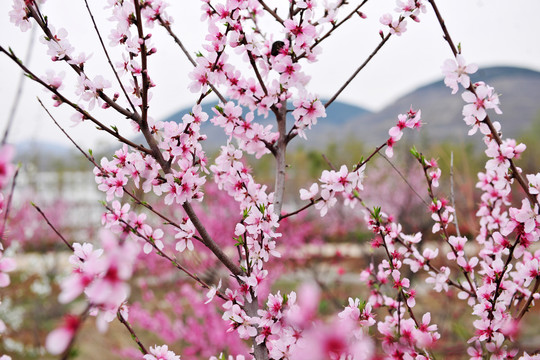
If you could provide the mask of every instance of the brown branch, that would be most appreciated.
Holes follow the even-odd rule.
[[[215,243],[200,220],[197,216],[190,203],[186,202],[182,206],[186,212],[195,227],[201,236],[203,244],[212,251],[217,258],[236,276],[240,276],[244,274],[243,270],[228,257],[217,243]]]
[[[293,216],[305,210],[314,205],[318,202],[322,200],[322,197],[320,197],[316,199],[312,199],[311,202],[299,209],[295,211],[285,214],[284,214],[279,217],[279,221],[280,221],[288,217]]]
[[[141,5],[139,0],[133,0],[135,6],[136,18],[136,25],[138,33],[139,41],[143,40],[140,45],[141,65],[142,69],[141,73],[142,79],[142,94],[141,92],[142,103],[141,128],[145,123],[147,128],[148,112],[148,88],[149,90],[148,71],[147,56],[146,41],[143,30],[142,24]]]
[[[123,324],[131,335],[132,339],[138,344],[140,352],[145,355],[148,354],[148,351],[139,339],[139,338],[134,331],[130,324],[122,315],[119,309],[117,312],[117,317],[119,321]]]
[[[17,170],[16,168],[14,175],[13,173],[13,180],[11,183],[11,188],[9,191],[9,195],[8,200],[6,206],[6,211],[4,214],[4,222],[2,225],[2,233],[5,230],[9,213],[9,211],[11,208],[11,202],[13,199],[13,194],[15,191],[15,187],[17,184],[17,178],[19,175],[20,166],[17,166]],[[0,234],[1,237],[5,234]]]
[[[259,2],[266,12],[267,12],[272,16],[282,25],[284,25],[284,20],[278,15],[276,10],[273,10],[262,0],[257,1]]]
[[[368,158],[361,162],[356,165],[353,171],[357,171],[359,169],[369,161],[370,161],[375,154],[379,153],[379,151],[387,145],[387,142],[385,142],[375,149],[368,157]]]
[[[526,312],[528,311],[531,304],[534,299],[534,294],[538,292],[540,285],[540,276],[536,276],[535,283],[530,295],[516,319],[518,320],[518,321],[522,319]]]
[[[322,157],[328,165],[332,170],[336,171],[336,168],[328,158],[325,154],[321,154]]]
[[[142,233],[124,220],[120,219],[119,222],[123,224],[125,228],[142,239],[147,243],[151,245],[154,250],[156,251],[157,255],[162,257],[169,261],[172,265],[183,272],[189,277],[199,283],[203,288],[209,289],[212,287],[207,284],[195,274],[179,263],[175,257],[170,257],[165,253],[156,245],[154,240],[150,237]],[[228,300],[225,296],[218,291],[216,295],[224,300]],[[107,206],[104,207],[109,211],[112,212],[111,208]]]
[[[122,136],[116,131],[106,126],[90,114],[90,113],[83,109],[63,95],[55,88],[46,83],[40,78],[38,77],[21,62],[13,53],[9,52],[0,45],[0,52],[4,53],[20,67],[28,76],[32,80],[38,83],[58,97],[59,101],[67,104],[86,118],[95,124],[99,129],[108,133],[114,137],[119,141],[139,150],[150,155],[151,151],[143,146],[134,143],[128,139]]]
[[[264,93],[268,96],[268,91],[261,76],[259,71],[252,53],[250,50],[247,50],[247,52],[250,63],[252,66],[256,76],[262,88]]]
[[[276,161],[276,167],[274,193],[274,210],[277,216],[281,215],[285,184],[286,154],[287,139],[286,122],[286,102],[285,100],[281,102],[281,108],[275,110],[279,136],[276,145],[276,153],[275,157]]]

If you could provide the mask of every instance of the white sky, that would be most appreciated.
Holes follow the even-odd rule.
[[[538,28],[538,15],[540,11],[540,0],[519,0],[512,2],[501,0],[439,0],[438,5],[455,42],[461,42],[465,58],[482,66],[507,65],[524,67],[540,71],[540,32]],[[381,109],[395,99],[420,86],[441,78],[440,65],[451,55],[431,8],[427,3],[427,13],[421,15],[421,23],[408,22],[407,31],[401,38],[394,36],[342,95],[340,100],[374,110]],[[363,8],[369,19],[363,20],[356,17],[337,31],[337,35],[323,42],[320,62],[304,67],[312,77],[308,90],[322,97],[330,97],[374,48],[380,39],[377,31],[383,26],[377,21],[384,12],[393,12],[395,0],[372,0]],[[150,58],[150,74],[157,86],[153,91],[150,112],[154,118],[161,119],[184,107],[192,105],[198,96],[187,91],[188,78],[187,74],[192,68],[183,54],[162,29],[156,28],[151,30],[158,52]],[[98,43],[82,0],[48,0],[44,6],[44,12],[56,28],[66,27],[71,42],[78,52],[94,53],[86,70],[94,75],[101,73],[113,80],[110,70],[105,67]],[[67,140],[52,123],[37,102],[36,95],[50,105],[49,95],[27,79],[9,142],[37,140],[68,144]],[[173,28],[191,52],[202,50],[200,45],[204,38],[205,24],[200,23],[200,0],[170,0],[174,5],[167,10],[174,18]],[[0,130],[3,134],[20,74],[19,68],[5,56],[0,54]],[[1,0],[0,5],[0,44],[4,47],[11,46],[20,59],[24,59],[29,40],[30,31],[22,33],[10,23],[8,13],[11,8],[11,0]],[[109,138],[98,133],[90,123],[71,128],[69,119],[72,112],[50,107],[56,117],[82,146],[94,149]],[[49,62],[45,45],[36,40],[30,68],[38,74],[44,74],[47,68],[66,69],[66,79],[74,75],[69,69]],[[130,130],[126,120],[108,111],[97,113],[105,123],[118,126],[122,130]],[[108,15],[102,8],[106,1],[89,1],[99,24],[109,26]],[[67,83],[64,94],[73,87]],[[103,37],[107,37],[109,31],[103,30]],[[278,30],[274,38],[281,38]],[[350,0],[354,5],[360,1]],[[266,3],[280,3],[273,0]]]

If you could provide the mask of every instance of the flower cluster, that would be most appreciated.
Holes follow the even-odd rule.
[[[61,292],[58,299],[64,303],[70,302],[84,292],[93,309],[93,314],[98,316],[98,325],[102,330],[106,330],[106,323],[115,318],[116,313],[126,300],[130,292],[130,288],[127,282],[132,276],[134,266],[140,247],[137,243],[129,241],[119,242],[112,233],[105,231],[101,233],[102,249],[94,250],[93,245],[88,243],[81,244],[77,243],[73,245],[74,253],[70,258],[70,262],[73,266],[72,274],[61,283]]]
[[[379,21],[382,24],[389,27],[390,34],[400,36],[407,30],[407,18],[409,18],[416,22],[420,22],[419,17],[420,12],[426,12],[425,6],[421,0],[408,0],[405,2],[398,0],[395,10],[399,15],[396,20],[392,15],[388,13],[382,15]],[[382,36],[382,30],[381,33]]]
[[[229,102],[222,106],[217,106],[213,111],[217,114],[210,120],[214,125],[222,127],[231,140],[232,136],[237,139],[240,147],[250,154],[254,154],[258,158],[265,154],[270,152],[265,144],[274,144],[280,134],[271,132],[272,125],[264,126],[254,121],[254,113],[250,112],[242,119],[242,108],[239,106],[235,106],[233,102]]]
[[[478,174],[479,181],[476,186],[482,190],[481,202],[477,215],[480,219],[480,231],[476,239],[481,248],[478,256],[467,260],[463,251],[466,238],[450,237],[449,241],[453,246],[453,254],[448,254],[449,258],[456,259],[463,271],[472,273],[473,268],[479,265],[478,274],[481,280],[474,291],[477,295],[473,300],[464,292],[460,293],[460,298],[469,298],[469,303],[473,308],[473,314],[479,318],[473,322],[477,332],[468,342],[476,344],[468,349],[470,356],[481,356],[485,353],[492,354],[492,358],[514,357],[517,351],[508,347],[512,345],[506,341],[512,341],[519,330],[520,321],[529,305],[540,296],[530,289],[531,283],[540,281],[538,269],[538,251],[533,252],[531,245],[538,242],[540,235],[540,218],[535,179],[539,175],[527,175],[528,184],[521,177],[521,170],[513,163],[526,148],[524,144],[518,144],[512,139],[501,139],[501,125],[489,119],[488,110],[493,110],[497,115],[501,113],[499,99],[493,88],[481,81],[471,85],[467,74],[477,71],[476,65],[467,65],[461,55],[457,55],[455,60],[447,60],[444,65],[445,83],[453,89],[453,93],[457,92],[458,82],[467,89],[461,97],[468,103],[463,107],[464,120],[471,128],[469,135],[474,134],[478,129],[484,135],[485,153],[489,159],[486,163],[484,172]],[[525,190],[531,197],[522,200],[521,208],[513,207],[510,201],[511,186],[516,178],[525,184]],[[524,302],[525,306],[515,316],[509,309]],[[472,290],[473,283],[463,285],[468,290]],[[525,353],[521,358],[532,358]]]
[[[397,124],[391,128],[388,132],[390,136],[386,143],[387,146],[385,152],[388,157],[393,157],[393,147],[401,138],[403,134],[403,129],[407,128],[412,129],[418,129],[422,126],[421,119],[421,110],[413,110],[411,106],[411,108],[407,114],[399,114]]]
[[[200,134],[200,123],[206,120],[208,116],[202,111],[200,106],[195,106],[192,113],[184,116],[180,125],[174,122],[156,122],[152,131],[159,140],[159,147],[161,155],[171,168],[170,172],[164,175],[160,173],[161,167],[153,156],[144,154],[139,151],[132,151],[126,146],[116,152],[112,160],[102,159],[101,166],[95,168],[94,172],[99,189],[107,194],[107,201],[111,201],[115,198],[121,198],[124,194],[124,189],[130,178],[136,188],[141,188],[145,193],[153,192],[157,195],[163,195],[165,204],[175,203],[180,204],[194,200],[203,200],[202,186],[205,182],[205,178],[200,171],[206,171],[206,156],[199,141],[206,139],[204,135]]]
[[[441,337],[437,330],[437,325],[429,325],[431,318],[430,313],[424,313],[421,323],[417,322],[414,312],[416,291],[412,286],[411,282],[403,273],[406,269],[402,267],[407,264],[412,273],[422,269],[430,274],[425,283],[432,283],[436,291],[443,289],[448,290],[450,270],[446,267],[437,268],[430,262],[438,256],[438,249],[425,248],[421,254],[418,247],[422,240],[421,233],[410,235],[403,234],[401,224],[396,223],[379,209],[375,209],[367,214],[368,228],[376,235],[372,241],[372,247],[376,248],[383,247],[389,259],[379,262],[376,270],[373,263],[361,275],[361,280],[367,283],[371,290],[367,303],[370,307],[377,308],[386,307],[391,313],[382,320],[377,321],[377,330],[384,336],[383,349],[390,354],[408,354],[413,357],[431,347]],[[384,289],[391,285],[392,292],[398,292],[396,297],[387,295]]]
[[[326,215],[329,209],[333,207],[337,202],[336,196],[341,193],[352,208],[357,203],[356,194],[363,189],[362,181],[364,177],[365,165],[362,165],[349,173],[347,166],[343,165],[339,171],[331,170],[324,170],[319,180],[321,183],[320,198],[316,199],[319,190],[319,186],[316,182],[310,187],[309,191],[304,189],[300,189],[300,198],[303,200],[317,201],[315,205],[316,209],[320,211],[321,217]]]

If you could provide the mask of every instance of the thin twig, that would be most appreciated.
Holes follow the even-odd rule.
[[[39,96],[37,99],[40,104],[55,124],[63,133],[72,143],[87,159],[97,167],[100,167],[96,162],[94,158],[89,156],[86,152],[82,150],[79,146],[69,135],[59,124],[48,110],[44,105],[40,99]]]
[[[50,41],[58,42],[48,26],[48,22],[46,22],[44,18],[39,11],[39,7],[37,6],[36,2],[33,2],[33,6],[27,6],[30,12],[27,16],[33,17],[41,28],[43,32]],[[140,115],[137,113],[133,113],[127,109],[123,107],[108,96],[101,90],[98,90],[97,93],[99,97],[111,107],[121,114],[127,118],[131,119],[138,123],[140,120]],[[61,60],[67,63],[79,76],[84,75],[86,79],[88,77],[84,71],[82,66],[80,66],[71,61],[72,59],[66,54]]]
[[[368,57],[356,70],[342,86],[325,104],[325,108],[328,108],[346,88],[358,74],[371,60],[391,37],[391,35],[389,32],[382,40]]]
[[[399,175],[402,179],[413,192],[426,206],[430,206],[429,205],[419,194],[401,172],[385,155],[379,152],[378,155],[380,156],[387,161],[390,165]]]
[[[59,101],[67,104],[82,115],[85,118],[96,124],[99,129],[108,133],[114,137],[119,141],[139,150],[150,155],[151,151],[143,146],[134,143],[128,139],[122,136],[116,131],[106,126],[94,117],[88,112],[84,110],[76,104],[68,99],[55,88],[46,83],[38,77],[29,69],[12,53],[6,50],[0,45],[0,52],[4,53],[18,65],[27,75],[30,79],[40,84],[52,93],[58,97]]]
[[[8,122],[5,129],[1,144],[4,145],[7,141],[8,135],[11,128],[18,108],[19,102],[22,97],[22,93],[24,85],[25,75],[23,71],[20,76],[17,89],[12,104],[8,118]],[[32,26],[30,36],[30,40],[28,44],[26,57],[25,59],[25,63],[29,63],[31,59],[34,46],[36,26]]]
[[[134,113],[138,113],[135,107],[127,93],[124,86],[119,77],[118,73],[113,65],[108,52],[106,48],[101,35],[90,8],[87,0],[84,0],[87,9],[89,14],[95,30],[97,34],[104,53],[113,72],[116,78],[118,83],[122,90]]]
[[[331,28],[328,32],[314,42],[314,43],[310,48],[310,50],[312,50],[328,37],[343,24],[351,18],[356,14],[358,14],[358,10],[369,0],[364,0],[363,2],[358,5],[344,18],[338,23]],[[305,54],[301,54],[298,58],[301,58],[305,56]]]
[[[446,281],[447,284],[456,288],[468,294],[472,297],[476,297],[476,294],[472,291],[464,287],[459,283],[449,278]],[[395,240],[406,248],[410,253],[414,252],[410,244],[399,236]],[[372,218],[376,218],[375,217],[373,210],[369,208],[363,203],[359,197],[355,195],[355,197],[359,200],[362,207],[369,212]],[[427,261],[426,264],[428,268],[437,274],[441,274],[441,270],[432,265],[430,261]],[[370,261],[373,262],[373,259]],[[387,224],[382,224],[385,225]]]
[[[282,215],[280,215],[279,220],[280,221],[285,218],[295,215],[307,209],[318,202],[322,200],[322,196],[316,199],[312,199],[310,203],[295,211]],[[378,153],[383,147],[388,144],[385,142],[374,150],[368,157],[367,159],[361,162],[354,167],[353,172],[359,169],[369,161],[372,159],[374,155]],[[323,158],[333,170],[337,170],[334,166],[323,153]]]
[[[531,194],[527,183],[522,176],[521,173],[516,166],[513,160],[509,158],[505,160],[509,161],[512,172],[512,176],[517,180],[521,188],[523,189],[531,204],[538,204],[540,205],[536,197]],[[454,56],[458,56],[458,51],[455,46],[451,37],[447,29],[444,21],[436,5],[434,0],[428,0],[432,6],[436,15],[438,21],[444,34],[444,38],[449,45]],[[497,130],[490,119],[489,115],[487,115],[483,121],[490,128],[491,135],[498,145],[502,145],[502,141]],[[477,96],[476,90],[473,83],[471,83],[467,90]]]
[[[37,210],[47,223],[49,226],[57,235],[71,251],[74,251],[74,248],[63,236],[52,224],[44,213],[40,208],[39,206],[32,202],[31,205]]]
[[[379,151],[387,145],[387,142],[385,142],[375,149],[368,157],[368,158],[356,165],[353,171],[357,171],[359,169],[369,161],[370,161],[375,154],[379,153]]]
[[[12,200],[16,184],[16,182],[19,172],[20,166],[17,166],[17,168],[14,174],[11,186],[10,192],[7,203],[4,215],[2,227],[0,229],[0,239],[4,239],[4,234],[6,230],[8,215],[10,211],[11,205]]]
[[[120,311],[119,309],[117,312],[117,317],[119,321],[123,324],[131,335],[132,339],[137,343],[142,354],[146,355],[148,352],[146,348],[139,339],[139,338],[134,331],[130,324],[123,316]]]
[[[428,186],[428,192],[429,196],[433,203],[437,202],[434,194],[432,181],[430,175],[428,174],[428,170],[430,166],[425,164],[424,157],[421,153],[420,156],[415,159],[419,162],[423,169],[425,178]],[[442,222],[443,217],[442,208],[437,208],[436,212],[441,222],[441,226],[440,227],[442,232],[441,236],[450,247],[455,257],[455,258],[459,258],[458,253],[454,245],[449,242],[450,236],[448,233],[447,228]],[[462,266],[458,264],[459,269],[461,270],[470,287],[473,292],[476,292],[476,288],[471,280],[469,274],[473,275],[475,273],[470,273]],[[467,256],[464,255],[465,260],[468,262]]]
[[[522,319],[525,314],[529,309],[529,307],[534,299],[534,295],[536,294],[539,289],[540,285],[540,276],[537,276],[535,280],[535,284],[533,289],[527,301],[524,305],[517,318],[518,321]]]
[[[323,199],[321,197],[317,199],[312,199],[311,202],[301,208],[297,210],[280,216],[278,221],[280,221],[286,218],[297,214],[307,209]]]
[[[325,154],[321,154],[322,157],[332,170],[336,171],[336,168],[328,158]]]
[[[209,289],[212,287],[207,284],[195,274],[179,263],[175,257],[170,257],[165,253],[156,245],[155,241],[148,236],[142,233],[124,220],[120,219],[118,221],[123,224],[125,228],[152,246],[152,248],[156,251],[157,255],[162,257],[169,261],[172,265],[183,272],[189,277],[199,283],[203,288]],[[216,295],[224,300],[228,300],[223,294],[218,291],[217,290]],[[105,206],[106,209],[111,212],[113,211],[109,206]]]

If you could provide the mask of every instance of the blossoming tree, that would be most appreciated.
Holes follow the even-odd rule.
[[[303,66],[322,57],[321,44],[353,17],[366,17],[362,10],[367,0],[352,5],[345,1],[292,0],[276,8],[262,0],[202,0],[202,15],[208,26],[206,41],[194,58],[174,31],[174,24],[161,0],[108,0],[110,19],[115,25],[106,42],[99,28],[95,27],[113,76],[91,73],[86,66],[89,58],[70,43],[67,31],[43,13],[41,1],[15,0],[9,18],[24,31],[37,24],[53,64],[66,66],[78,82],[74,94],[64,90],[62,77],[52,70],[42,77],[22,62],[12,50],[0,44],[0,52],[15,62],[28,77],[50,92],[55,106],[72,108],[74,122],[90,122],[123,144],[112,156],[96,161],[91,153],[83,153],[94,166],[95,181],[106,198],[99,242],[76,243],[63,239],[71,254],[72,273],[62,281],[59,302],[69,303],[84,295],[87,305],[82,313],[69,315],[46,339],[48,352],[68,359],[77,334],[88,315],[95,316],[100,331],[116,318],[132,336],[140,352],[132,358],[155,359],[180,359],[168,346],[147,344],[130,325],[130,282],[138,262],[160,259],[160,266],[185,274],[194,288],[186,288],[176,296],[192,299],[199,309],[220,303],[223,322],[213,326],[215,316],[206,314],[200,332],[235,332],[235,339],[229,338],[231,359],[434,359],[441,336],[430,312],[416,308],[417,286],[409,274],[422,273],[431,290],[456,296],[471,307],[475,331],[466,350],[472,359],[535,358],[514,345],[523,318],[540,295],[539,206],[540,174],[523,174],[515,162],[526,146],[502,137],[500,124],[489,119],[489,112],[501,112],[496,90],[483,82],[471,83],[469,77],[478,67],[466,63],[460,49],[456,47],[433,0],[397,1],[396,13],[380,15],[380,44],[326,104],[309,90],[309,78]],[[463,86],[463,116],[471,132],[481,131],[489,160],[477,186],[483,193],[478,213],[480,230],[475,239],[459,236],[459,229],[451,230],[455,214],[448,201],[435,193],[442,175],[437,163],[413,148],[411,152],[425,176],[434,232],[443,243],[428,243],[422,233],[404,234],[398,221],[379,207],[367,207],[363,201],[363,183],[370,160],[383,149],[389,158],[405,130],[421,128],[421,110],[404,109],[388,132],[389,139],[355,164],[323,171],[317,182],[300,191],[299,198],[306,203],[296,211],[283,211],[286,176],[286,148],[296,137],[309,138],[309,132],[343,90],[389,40],[406,32],[408,22],[419,22],[430,5],[453,55],[442,67],[446,84],[455,93]],[[280,257],[287,256],[287,233],[280,224],[313,206],[323,217],[332,212],[340,198],[351,211],[364,213],[368,229],[373,233],[371,245],[383,254],[359,275],[371,291],[365,300],[352,293],[341,312],[324,320],[318,316],[319,289],[309,283],[290,293],[266,290]],[[155,52],[151,29],[162,26],[191,62],[189,89],[200,97],[180,123],[152,119],[152,75],[148,60]],[[201,216],[211,179],[222,195],[234,200],[233,225],[226,235],[211,231],[212,215]],[[206,154],[201,124],[208,121],[223,129],[229,140],[211,164]],[[272,188],[257,182],[244,160],[247,156],[275,158],[275,182]],[[206,267],[222,264],[228,274],[211,282],[200,276],[181,253],[205,253]],[[144,136],[144,144],[98,119],[96,106],[118,114],[132,124],[134,133]],[[210,114],[202,112],[201,102],[212,93],[221,101]],[[282,32],[270,36],[260,18],[270,18]],[[255,122],[255,114],[275,119],[275,127]],[[112,59],[109,47],[121,48],[123,59]],[[512,192],[522,199],[520,207],[514,207],[509,199]],[[1,260],[1,272],[13,269],[11,261]],[[193,289],[205,289],[202,301]],[[9,285],[3,272],[0,286]],[[227,357],[216,353],[213,359]],[[207,338],[224,336],[216,333]]]

